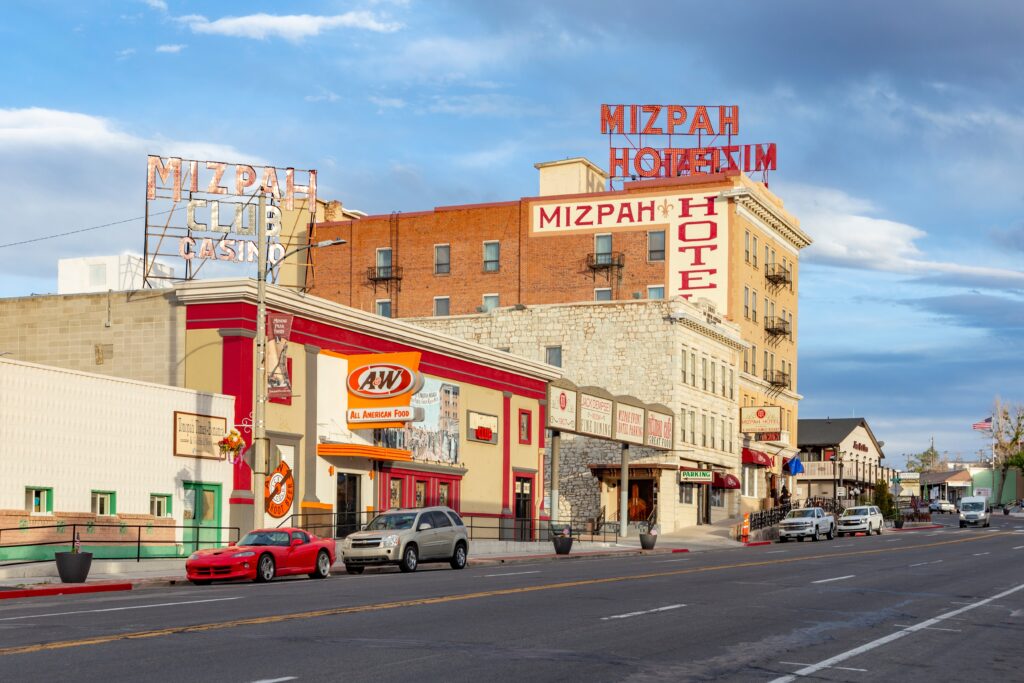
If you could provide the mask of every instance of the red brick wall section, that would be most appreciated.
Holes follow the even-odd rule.
[[[175,524],[174,518],[157,518],[150,515],[132,514],[121,514],[116,516],[98,517],[90,513],[69,513],[59,512],[45,516],[32,516],[21,510],[0,510],[0,547],[45,542],[66,542],[69,550],[73,539],[72,530],[76,524],[82,545],[95,545],[116,540],[120,546],[125,541],[138,542],[138,529],[129,527],[142,526],[142,540],[144,545],[165,542],[168,548],[173,548],[176,530],[172,528]],[[122,532],[121,523],[126,526]]]

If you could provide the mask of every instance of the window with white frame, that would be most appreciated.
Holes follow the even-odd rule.
[[[753,236],[752,262],[752,265],[756,268],[758,264],[757,256],[758,246],[758,240],[757,236]]]
[[[600,234],[595,236],[594,248],[595,254],[595,264],[600,265],[608,265],[612,263],[612,234]]]
[[[745,231],[744,240],[744,254],[745,262],[750,263],[750,242],[751,236],[749,231]]]
[[[725,506],[725,489],[721,488],[712,487],[710,491],[710,503],[711,507],[718,507],[720,508]]]
[[[751,307],[751,317],[752,321],[757,322],[757,303],[758,295],[756,290],[752,290]]]
[[[701,371],[702,377],[702,387],[705,392],[708,388],[708,361],[707,357],[702,357]]]
[[[499,307],[499,294],[485,294],[482,298],[482,307],[484,312],[488,312]]]
[[[663,285],[652,285],[647,287],[647,298],[653,300],[657,300],[664,299],[665,293],[665,289]]]
[[[380,316],[390,318],[392,314],[392,303],[390,299],[378,299],[375,303],[376,314]]]
[[[594,288],[594,301],[612,301],[612,290],[609,288]]]
[[[94,491],[91,492],[91,510],[94,515],[103,516],[116,515],[116,494],[111,491]]]
[[[684,482],[680,483],[679,498],[679,504],[693,504],[693,492],[694,484]]]
[[[716,448],[716,420],[713,415],[709,417],[710,423],[710,435],[709,444],[712,449]]]
[[[377,277],[384,278],[389,278],[393,276],[392,250],[389,246],[388,248],[376,248],[376,269]]]
[[[434,246],[434,274],[450,274],[451,263],[450,258],[450,244],[440,244]]]
[[[434,297],[433,302],[433,315],[436,317],[450,316],[450,297],[445,296],[443,297]]]
[[[171,496],[168,494],[150,494],[150,514],[155,517],[171,517]]]
[[[744,286],[744,301],[743,303],[744,317],[749,319],[750,315],[750,291],[749,287]]]
[[[545,348],[545,362],[551,365],[558,367],[562,367],[562,347],[560,346],[549,346]]]
[[[743,464],[741,473],[742,495],[749,497],[759,497],[759,490],[760,468],[752,465]]]
[[[488,273],[499,272],[500,268],[500,243],[497,241],[485,241],[483,244],[483,271]]]
[[[696,353],[691,350],[690,357],[690,385],[696,387]]]
[[[665,260],[665,231],[652,231],[648,233],[648,261],[656,262]]]
[[[706,413],[702,413],[702,432],[701,445],[706,448],[708,444],[708,417]]]

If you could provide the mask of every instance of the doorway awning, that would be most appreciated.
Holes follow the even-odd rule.
[[[773,458],[764,452],[744,447],[742,450],[742,463],[765,467],[771,467],[773,464]]]
[[[733,489],[740,489],[741,485],[740,480],[734,475],[715,471],[713,474],[712,483],[712,487],[716,488]]]
[[[372,446],[361,444],[319,443],[317,447],[317,456],[351,457],[366,458],[372,460],[388,462],[412,462],[412,452],[407,450]]]

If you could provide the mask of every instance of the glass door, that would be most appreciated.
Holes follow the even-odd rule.
[[[336,509],[336,528],[335,532],[336,538],[343,538],[352,533],[359,530],[361,525],[359,515],[360,475],[340,472],[337,475]]]
[[[210,484],[199,482],[184,482],[183,522],[184,526],[183,540],[186,554],[205,548],[216,547],[220,545],[221,507],[220,506],[221,488],[219,484]]]

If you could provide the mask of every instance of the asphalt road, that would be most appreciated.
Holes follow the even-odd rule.
[[[0,680],[360,681],[783,681],[800,679],[840,681],[1022,680],[1020,647],[1024,634],[1024,520],[996,516],[991,529],[944,529],[696,553],[533,563],[452,571],[445,565],[406,575],[390,569],[324,580],[288,579],[265,585],[243,584],[169,588],[0,602]],[[955,517],[940,514],[939,521],[955,525]]]

